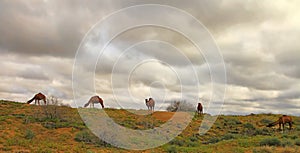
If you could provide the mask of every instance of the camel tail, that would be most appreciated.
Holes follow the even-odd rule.
[[[268,124],[267,127],[272,127],[278,124],[279,122],[280,121],[275,121],[275,122]]]
[[[29,104],[35,99],[35,95],[33,98],[28,101],[27,100],[27,104]]]

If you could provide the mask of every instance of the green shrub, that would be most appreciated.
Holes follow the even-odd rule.
[[[225,127],[227,125],[232,125],[230,126],[235,125],[241,124],[243,123],[236,119],[225,119],[224,122]]]
[[[172,145],[173,146],[170,146],[165,150],[169,153],[177,153],[177,151],[176,147]]]
[[[275,151],[270,150],[272,149],[266,148],[255,148],[254,150],[253,148],[253,153],[272,153]]]
[[[209,139],[208,143],[216,143],[220,141],[220,139],[216,137],[212,137],[214,138]]]
[[[265,128],[261,129],[256,129],[254,135],[271,135],[271,129],[269,128]]]
[[[27,129],[25,133],[25,138],[28,139],[33,139],[35,135],[32,131]]]
[[[194,142],[198,140],[198,139],[196,135],[194,135],[189,138],[190,140],[190,141]]]
[[[75,140],[79,142],[91,143],[95,141],[95,136],[90,133],[89,131],[86,130],[78,132],[75,136]]]
[[[189,147],[195,147],[199,144],[197,142],[189,141],[187,143],[188,148]]]
[[[227,140],[234,139],[236,137],[232,134],[228,133],[229,134],[225,134],[222,138],[222,140]]]
[[[288,139],[285,139],[281,141],[281,146],[285,147],[288,146],[292,146],[293,145],[292,141]]]
[[[295,145],[300,146],[300,139],[299,138],[295,140]]]
[[[281,141],[277,138],[267,138],[263,139],[260,143],[261,146],[280,146],[281,145]]]
[[[267,119],[264,119],[260,120],[260,123],[262,123],[266,125],[272,123],[274,121]]]
[[[106,143],[106,142],[101,140],[96,136],[89,131],[87,130],[83,130],[85,131],[81,131],[76,134],[74,139],[79,142],[82,142],[87,143],[94,144],[98,146],[101,146],[110,147],[110,144]]]
[[[244,124],[244,128],[250,129],[254,129],[256,128],[252,125],[254,124],[249,123],[245,123],[247,124]]]
[[[185,142],[182,138],[176,138],[174,139],[169,143],[173,145],[183,146]]]
[[[292,139],[294,140],[298,138],[298,135],[292,135],[291,138]]]

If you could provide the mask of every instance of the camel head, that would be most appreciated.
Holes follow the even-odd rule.
[[[83,106],[86,107],[90,104],[88,103],[87,103]]]

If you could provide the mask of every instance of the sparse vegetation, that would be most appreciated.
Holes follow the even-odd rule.
[[[33,132],[34,131],[28,130],[30,129],[27,129],[25,134],[25,138],[28,139],[33,139],[35,135]]]
[[[260,143],[261,146],[280,146],[281,145],[281,141],[277,138],[267,138],[263,139]]]
[[[77,109],[63,106],[57,106],[53,116],[47,115],[43,109],[44,105],[40,106],[11,102],[0,101],[0,152],[15,152],[19,151],[28,152],[131,152],[133,151],[116,148],[106,143],[90,132],[80,117]],[[299,125],[300,117],[293,117],[295,124],[293,131],[287,130],[283,133],[280,131],[265,127],[265,125],[277,119],[279,115],[271,114],[251,114],[253,115],[241,116],[220,115],[211,128],[206,124],[202,123],[202,117],[195,116],[191,122],[184,131],[168,143],[160,147],[145,151],[148,152],[197,152],[200,150],[203,152],[254,152],[258,153],[279,152],[299,152],[300,148],[300,143],[299,134],[300,136]],[[145,130],[159,127],[172,117],[174,113],[170,112],[155,112],[150,115],[137,115],[126,110],[122,109],[96,109],[80,108],[79,110],[88,113],[92,113],[105,111],[116,123],[130,129],[137,130]],[[202,135],[198,133],[200,125],[204,129],[209,129],[209,131]]]

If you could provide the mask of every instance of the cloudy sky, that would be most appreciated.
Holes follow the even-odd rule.
[[[103,98],[107,107],[145,109],[144,99],[151,96],[157,100],[157,109],[164,109],[169,101],[180,99],[196,105],[200,98],[205,99],[202,103],[206,107],[219,107],[225,95],[222,113],[226,114],[273,113],[283,113],[299,115],[300,103],[300,36],[300,1],[294,0],[263,1],[227,0],[192,0],[188,2],[180,0],[165,1],[157,0],[99,0],[85,1],[73,0],[68,1],[42,0],[38,1],[30,0],[19,1],[1,0],[0,5],[0,63],[3,68],[0,72],[0,99],[11,100],[25,102],[38,92],[42,92],[48,96],[52,95],[75,107],[80,106],[87,101],[90,96],[97,94]],[[166,7],[152,7],[133,10],[128,7],[144,4],[159,4]],[[217,58],[209,64],[209,59],[213,49],[218,47],[221,60]],[[194,34],[203,38],[198,46],[187,36]],[[222,81],[224,65],[226,72],[226,83]],[[113,30],[117,30],[118,34],[110,40]],[[200,21],[204,27],[199,27],[195,20]],[[121,26],[132,24],[129,30]],[[214,40],[215,46],[211,46],[209,40]],[[204,33],[209,33],[211,37],[205,37]],[[162,26],[169,23],[170,27]],[[226,85],[226,92],[222,91]],[[100,47],[107,43],[105,48]],[[76,99],[74,104],[74,93]],[[210,113],[214,113],[212,108]]]

